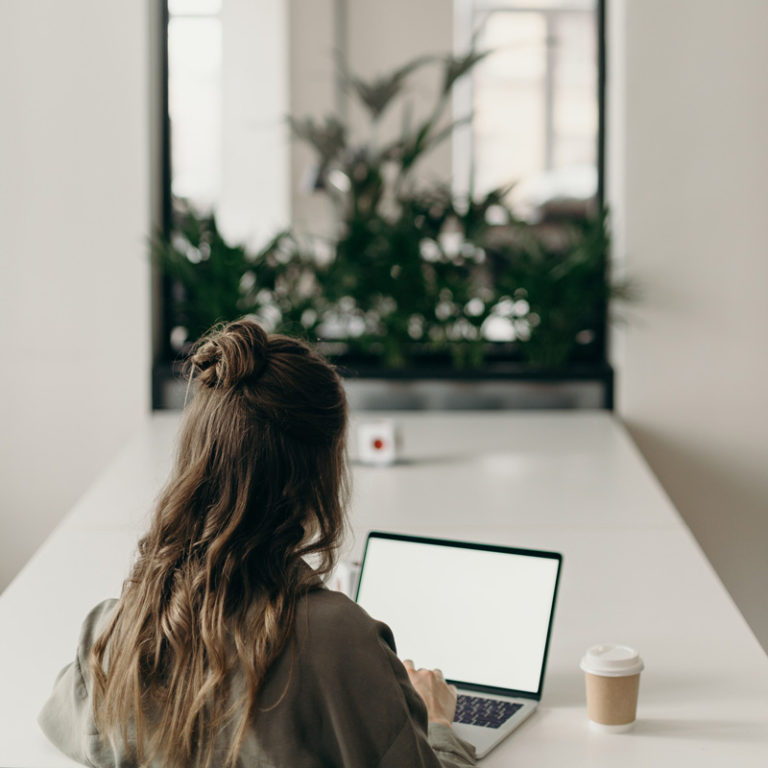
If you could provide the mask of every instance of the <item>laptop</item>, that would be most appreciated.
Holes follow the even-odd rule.
[[[376,532],[368,536],[355,600],[373,617],[386,623],[393,631],[400,659],[411,659],[417,667],[441,669],[447,682],[458,689],[458,705],[453,727],[457,735],[475,746],[478,758],[482,758],[534,712],[541,697],[562,559],[559,553]]]

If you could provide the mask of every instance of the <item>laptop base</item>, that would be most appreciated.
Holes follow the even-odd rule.
[[[539,705],[537,700],[480,694],[474,692],[465,692],[477,696],[481,696],[516,703],[521,705],[520,709],[513,714],[507,721],[497,728],[479,726],[462,723],[453,723],[452,727],[457,736],[475,747],[477,758],[480,759],[484,757],[529,717]],[[458,693],[462,693],[461,688]]]

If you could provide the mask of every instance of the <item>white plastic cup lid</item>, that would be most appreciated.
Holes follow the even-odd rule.
[[[636,650],[628,646],[611,644],[599,644],[589,648],[580,662],[580,668],[585,672],[599,676],[620,677],[638,674],[644,669],[644,664]]]

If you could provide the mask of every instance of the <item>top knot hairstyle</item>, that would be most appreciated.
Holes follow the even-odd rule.
[[[197,384],[195,400],[205,403],[205,408],[192,404],[191,411],[215,410],[217,419],[237,419],[231,426],[241,431],[245,420],[256,423],[272,437],[277,437],[280,432],[293,437],[300,444],[290,446],[293,452],[303,443],[337,442],[345,433],[347,416],[346,399],[340,378],[333,368],[304,342],[284,335],[268,335],[256,322],[240,320],[213,330],[197,343],[185,365],[191,383]],[[188,423],[195,418],[190,414]]]
[[[188,361],[188,365],[200,384],[209,387],[232,387],[245,380],[252,382],[260,376],[266,367],[269,342],[267,333],[254,322],[239,320],[205,337],[199,342]],[[297,343],[288,338],[289,343]]]
[[[213,745],[222,733],[227,745],[226,765],[234,765],[249,725],[258,714],[258,694],[271,663],[287,648],[298,599],[333,568],[344,531],[347,478],[345,447],[347,407],[343,386],[337,372],[304,342],[282,335],[269,335],[255,322],[240,320],[215,329],[197,343],[186,364],[195,395],[187,407],[173,473],[158,502],[151,528],[139,543],[138,558],[107,628],[95,643],[92,655],[96,722],[102,732],[136,745],[136,761],[171,766],[208,766],[221,761]],[[233,703],[230,688],[233,674],[245,680],[244,695]],[[313,558],[314,572],[303,563],[309,555]]]

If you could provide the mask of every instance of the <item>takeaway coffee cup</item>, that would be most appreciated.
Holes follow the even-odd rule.
[[[622,732],[630,729],[635,722],[640,674],[644,667],[642,660],[635,649],[623,645],[601,644],[590,647],[581,661],[580,666],[585,673],[587,708],[590,724],[597,730],[609,732]]]

